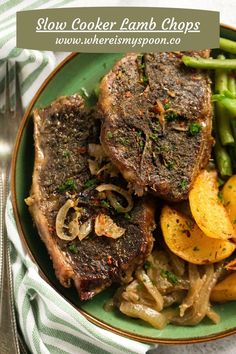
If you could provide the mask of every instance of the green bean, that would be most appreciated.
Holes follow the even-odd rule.
[[[231,159],[232,165],[234,172],[236,169],[236,146],[235,144],[232,146],[230,146],[230,150],[229,151]],[[236,121],[235,119],[231,119],[231,124],[234,138],[236,139]]]
[[[219,172],[222,177],[228,177],[232,175],[232,166],[230,157],[227,151],[221,144],[217,134],[216,135],[216,142],[214,147],[215,157],[216,162]]]
[[[229,150],[228,148],[230,158],[231,160],[232,168],[234,172],[236,169],[236,147],[235,145],[233,146],[229,146]]]
[[[231,122],[232,129],[233,133],[233,134],[236,138],[236,119],[232,119]]]
[[[228,89],[229,89],[231,93],[235,94],[236,92],[236,79],[231,75],[229,75],[228,84]],[[230,149],[231,159],[233,166],[234,171],[236,168],[236,146],[234,143],[234,146],[231,148]],[[236,141],[236,116],[235,116],[231,118],[231,124],[233,135]]]
[[[236,54],[236,42],[228,39],[222,38],[220,38],[220,49],[221,49],[227,52],[234,54]]]
[[[226,112],[225,108],[221,101],[215,103],[216,111],[216,120],[219,136],[221,143],[224,147],[226,145],[230,145],[234,144],[234,137],[232,133],[230,121],[230,117],[228,112]],[[228,87],[228,82],[227,71],[221,69],[217,69],[215,72],[215,91],[219,93],[223,93]],[[217,57],[223,60],[225,56],[221,55]]]
[[[236,69],[236,59],[214,59],[208,58],[210,59],[192,57],[188,56],[184,56],[183,55],[182,60],[186,66],[194,68],[205,69]]]
[[[227,71],[221,69],[217,69],[215,73],[215,92],[219,93],[223,93],[228,87],[228,80]],[[217,58],[217,60],[223,60],[226,58],[222,55],[219,55]]]
[[[216,105],[216,121],[217,123],[220,140],[223,146],[230,145],[234,144],[235,141],[232,132],[230,122],[229,112],[228,114],[225,109],[221,102],[217,102]]]
[[[226,97],[226,98],[223,99],[222,102],[226,108],[227,108],[231,115],[232,121],[233,122],[235,121],[236,117],[236,99],[231,99]],[[229,73],[228,71],[228,89],[230,92],[231,93],[235,95],[236,93],[236,83],[235,72],[230,71]],[[235,136],[236,138],[236,135],[235,122],[233,127]]]
[[[228,89],[232,94],[236,94],[236,85],[235,72],[232,72],[232,71],[228,73]],[[236,146],[235,144],[231,147],[229,147],[229,152],[231,160],[233,170],[235,171],[236,169]],[[236,139],[236,119],[235,119],[231,117],[231,123],[232,131],[235,141]]]
[[[227,98],[223,98],[220,102],[225,108],[232,118],[232,119],[236,119],[236,99],[229,98],[225,97]]]
[[[235,95],[236,93],[236,84],[235,75],[233,71],[231,71],[230,73],[229,71],[228,78],[228,89],[231,93]]]

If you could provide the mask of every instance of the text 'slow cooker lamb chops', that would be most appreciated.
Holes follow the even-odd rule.
[[[101,81],[99,102],[104,118],[101,135],[103,147],[114,163],[139,196],[147,190],[162,198],[172,201],[186,200],[192,184],[200,169],[206,166],[209,158],[212,145],[211,131],[212,127],[212,113],[210,79],[207,72],[188,68],[182,63],[182,57],[186,53],[176,52],[172,53],[126,54]],[[209,57],[209,50],[195,52],[188,52],[187,55]]]

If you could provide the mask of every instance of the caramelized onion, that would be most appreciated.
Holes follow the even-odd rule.
[[[89,155],[93,157],[98,161],[102,161],[103,158],[106,157],[105,153],[101,145],[99,144],[88,144],[88,151]]]
[[[217,281],[217,280],[222,272],[223,267],[222,263],[218,263],[215,270],[212,264],[205,266],[204,274],[201,279],[196,267],[196,269],[192,268],[189,269],[190,273],[190,282],[192,287],[193,283],[193,279],[198,278],[198,291],[195,291],[194,294],[192,304],[183,315],[183,312],[182,313],[183,316],[173,318],[172,323],[183,325],[195,325],[199,323],[207,314],[210,317],[215,317],[209,310],[210,304],[209,302],[210,294]],[[191,291],[190,287],[189,293]]]
[[[118,176],[119,172],[115,166],[110,162],[106,164],[103,167],[98,170],[97,175],[104,171],[106,171],[111,177],[115,177]]]
[[[73,200],[69,199],[68,199],[64,205],[60,208],[56,217],[56,232],[58,237],[63,240],[70,241],[74,240],[75,239],[77,235],[73,235],[69,236],[65,233],[64,229],[69,227],[66,224],[65,226],[65,222],[67,215],[68,211],[75,206],[75,202]]]
[[[88,159],[89,170],[90,170],[91,175],[97,175],[99,170],[99,165],[97,161],[95,160]]]
[[[130,193],[122,188],[112,184],[102,184],[95,189],[98,190],[99,193],[100,192],[106,191],[107,197],[112,207],[120,212],[125,213],[130,212],[133,207],[133,201],[131,196]],[[114,194],[111,192],[113,191],[123,196],[126,200],[128,204],[127,207],[123,207],[118,201]]]
[[[121,227],[119,227],[108,215],[102,214],[100,214],[96,217],[95,222],[95,233],[99,236],[103,236],[110,237],[114,239],[116,239],[120,237],[125,233],[125,229]]]
[[[152,282],[148,275],[141,269],[139,270],[137,270],[136,273],[137,279],[141,281],[147,290],[150,295],[152,296],[156,303],[157,310],[160,311],[164,308],[163,307],[164,302],[163,297],[156,287]]]
[[[218,324],[220,321],[220,316],[209,306],[206,314],[207,316],[214,324]]]
[[[79,232],[78,235],[77,235],[80,240],[80,241],[84,239],[85,237],[89,235],[89,234],[92,230],[92,221],[93,220],[89,219],[87,221],[82,224],[79,228]]]
[[[136,318],[139,318],[147,322],[157,329],[161,329],[165,327],[168,323],[169,322],[169,318],[163,314],[153,309],[141,304],[135,304],[131,302],[123,301],[122,300],[120,307],[120,311],[128,316]]]
[[[85,237],[89,235],[89,234],[92,230],[92,221],[93,220],[89,219],[81,225],[79,223],[79,218],[81,217],[81,213],[79,208],[78,208],[75,213],[75,216],[71,222],[69,223],[68,228],[71,235],[79,238],[81,242]]]
[[[58,237],[63,240],[67,241],[71,241],[75,239],[77,237],[81,240],[85,238],[92,230],[92,221],[93,220],[89,219],[87,221],[80,225],[79,223],[79,219],[81,216],[81,209],[77,207],[76,208],[77,202],[70,199],[66,201],[66,202],[60,209],[58,212],[56,219],[56,232]],[[75,211],[72,220],[66,226],[65,221],[67,217],[68,210],[75,207]],[[64,229],[68,230],[69,235],[66,233]]]
[[[78,220],[81,216],[81,213],[79,208],[74,214],[73,219],[69,222],[68,226],[68,230],[71,235],[76,237],[78,235],[79,231],[79,226],[80,228],[78,221]]]
[[[130,284],[126,286],[125,290],[122,294],[122,298],[127,301],[135,303],[139,302],[140,298],[140,291],[141,289],[140,282],[139,282],[136,280],[135,280],[130,283]]]
[[[168,249],[167,251],[170,257],[170,261],[172,265],[174,272],[177,276],[183,276],[185,271],[185,264],[184,260],[179,257],[170,251]]]

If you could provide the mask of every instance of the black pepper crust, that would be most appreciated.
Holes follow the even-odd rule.
[[[178,201],[186,199],[193,182],[200,169],[204,167],[208,161],[213,141],[211,136],[212,120],[212,111],[210,81],[208,72],[186,68],[182,62],[182,51],[172,53],[150,53],[142,55],[134,54],[129,54],[119,61],[101,82],[99,104],[104,117],[101,133],[101,141],[106,152],[123,175],[133,186],[138,195],[142,195],[146,190],[164,199],[172,201]],[[188,52],[187,55],[209,57],[209,50],[198,52]],[[112,135],[112,139],[108,137]]]

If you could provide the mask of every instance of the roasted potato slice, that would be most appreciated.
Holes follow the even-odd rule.
[[[189,199],[191,211],[194,219],[199,227],[204,233],[208,237],[219,239],[227,239],[235,237],[235,231],[231,222],[228,214],[222,202],[218,196],[219,193],[217,179],[217,175],[216,171],[211,171],[203,170],[198,176],[195,181],[189,195]]]
[[[226,277],[226,278],[217,284],[213,289],[210,297],[211,301],[218,302],[224,302],[229,301],[236,300],[236,272],[234,272]]]
[[[224,204],[227,211],[232,224],[233,224],[234,229],[236,230],[236,175],[235,175],[231,177],[225,184],[222,191],[223,195]]]
[[[182,214],[178,211],[168,206],[164,206],[161,215],[161,226],[165,241],[170,250],[175,254],[187,261],[196,264],[205,264],[217,262],[231,255],[235,249],[235,244],[227,240],[208,238],[191,218]]]

